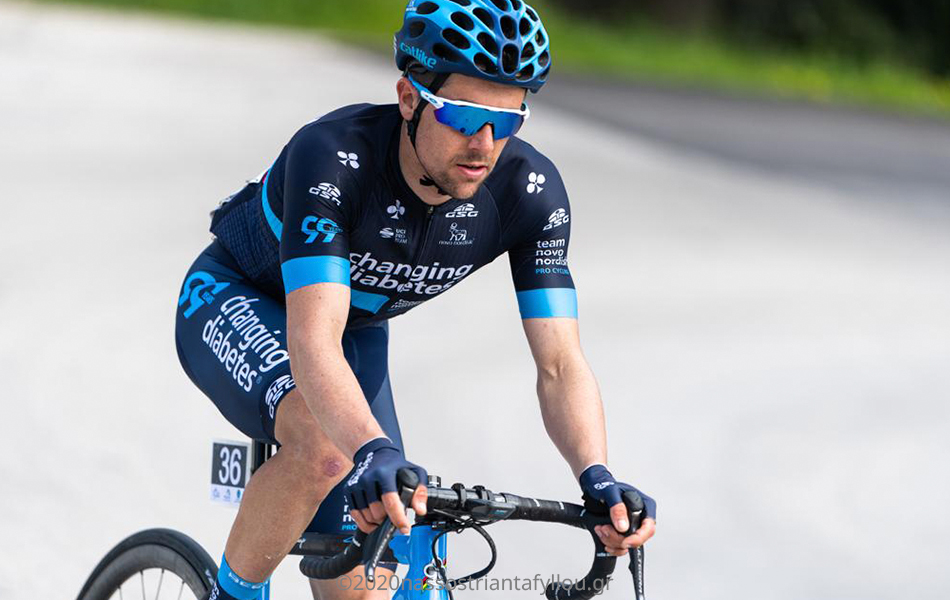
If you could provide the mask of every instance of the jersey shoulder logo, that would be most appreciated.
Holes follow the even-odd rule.
[[[323,234],[323,243],[330,243],[336,235],[344,231],[337,223],[330,219],[313,216],[308,216],[303,219],[301,226],[301,232],[309,235],[304,244],[312,244]]]
[[[548,223],[542,230],[547,231],[565,224],[570,221],[570,216],[565,209],[559,208],[549,216]]]
[[[340,163],[344,165],[358,170],[360,167],[359,160],[359,156],[355,153],[350,152],[338,151],[337,156]]]
[[[342,195],[341,191],[334,185],[328,182],[322,182],[318,186],[310,188],[309,192],[311,194],[333,202],[338,206],[342,205],[340,199]]]
[[[544,188],[542,187],[546,182],[546,176],[535,172],[531,172],[528,177],[529,182],[526,189],[529,194],[540,194]]]

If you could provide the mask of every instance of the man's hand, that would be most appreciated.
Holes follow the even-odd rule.
[[[608,508],[612,526],[606,525],[595,527],[595,532],[605,547],[606,551],[615,556],[627,555],[628,549],[641,546],[654,535],[656,526],[656,502],[650,497],[628,484],[616,481],[604,465],[589,466],[579,478],[585,502],[591,501],[601,503]],[[644,514],[640,527],[629,536],[624,535],[630,528],[627,508],[623,501],[624,491],[635,491],[644,502]]]
[[[350,504],[350,513],[360,530],[370,533],[388,517],[397,529],[406,534],[410,534],[410,524],[398,494],[397,471],[402,468],[409,468],[418,475],[420,483],[410,503],[416,513],[423,516],[426,512],[427,486],[428,477],[425,469],[405,460],[390,439],[382,437],[369,441],[358,450],[354,457],[354,468],[346,477],[344,491]]]

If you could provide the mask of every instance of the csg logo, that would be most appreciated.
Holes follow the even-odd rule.
[[[323,243],[330,243],[338,233],[342,233],[343,229],[330,219],[326,218],[320,218],[313,216],[309,216],[303,219],[301,227],[301,231],[309,236],[304,244],[311,244],[319,238],[320,234],[324,234]]]
[[[446,218],[473,218],[478,216],[478,212],[473,204],[469,203],[464,203],[455,208],[454,210],[446,214]]]
[[[340,198],[342,194],[340,190],[334,185],[328,182],[324,182],[315,187],[310,188],[309,193],[324,199],[329,200],[340,206],[341,204]]]
[[[178,303],[179,308],[183,306],[188,302],[188,306],[184,311],[184,318],[189,318],[202,306],[212,303],[215,296],[231,284],[227,282],[217,282],[213,276],[203,271],[196,271],[186,279]]]
[[[294,378],[290,375],[282,375],[271,384],[266,391],[265,398],[265,402],[268,407],[270,417],[275,419],[276,408],[278,403],[284,395],[295,387]]]
[[[559,208],[550,215],[548,224],[542,229],[545,231],[558,227],[567,223],[570,221],[570,216],[564,208]]]

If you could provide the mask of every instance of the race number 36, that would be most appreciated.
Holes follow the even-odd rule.
[[[248,443],[221,441],[214,441],[212,448],[211,497],[213,501],[231,505],[239,504],[243,495],[248,473],[250,447]]]

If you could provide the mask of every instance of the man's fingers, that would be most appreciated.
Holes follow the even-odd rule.
[[[394,526],[404,534],[409,534],[409,522],[405,512],[405,508],[399,498],[397,492],[389,492],[382,495],[382,502],[385,507],[385,514],[388,515]]]
[[[646,518],[648,519],[644,519],[637,531],[623,541],[623,546],[630,548],[636,548],[646,543],[654,535],[656,528],[656,522],[652,519]]]
[[[378,526],[367,522],[363,515],[361,510],[353,509],[349,513],[356,523],[358,528],[365,533],[369,534]]]
[[[606,545],[612,545],[618,547],[620,546],[624,539],[623,535],[617,532],[613,525],[602,525],[596,527],[595,530],[602,542]]]
[[[616,529],[620,532],[626,532],[630,527],[626,505],[622,501],[610,507],[610,513],[611,521]]]
[[[369,522],[377,524],[377,525],[382,523],[386,517],[387,513],[386,509],[381,501],[375,501],[366,509],[364,509],[365,513],[364,516]]]
[[[654,535],[656,528],[656,522],[652,519],[644,519],[639,529],[631,536],[626,539],[631,543],[631,547],[637,547],[643,545]]]
[[[626,537],[616,531],[615,526],[603,525],[595,527],[595,531],[603,544],[608,548],[633,548],[641,546],[653,536],[657,525],[653,519],[644,519],[641,525],[637,531],[631,535]]]
[[[426,507],[428,495],[427,490],[427,486],[421,483],[417,488],[410,503],[413,509],[417,515],[424,516],[427,511]]]

